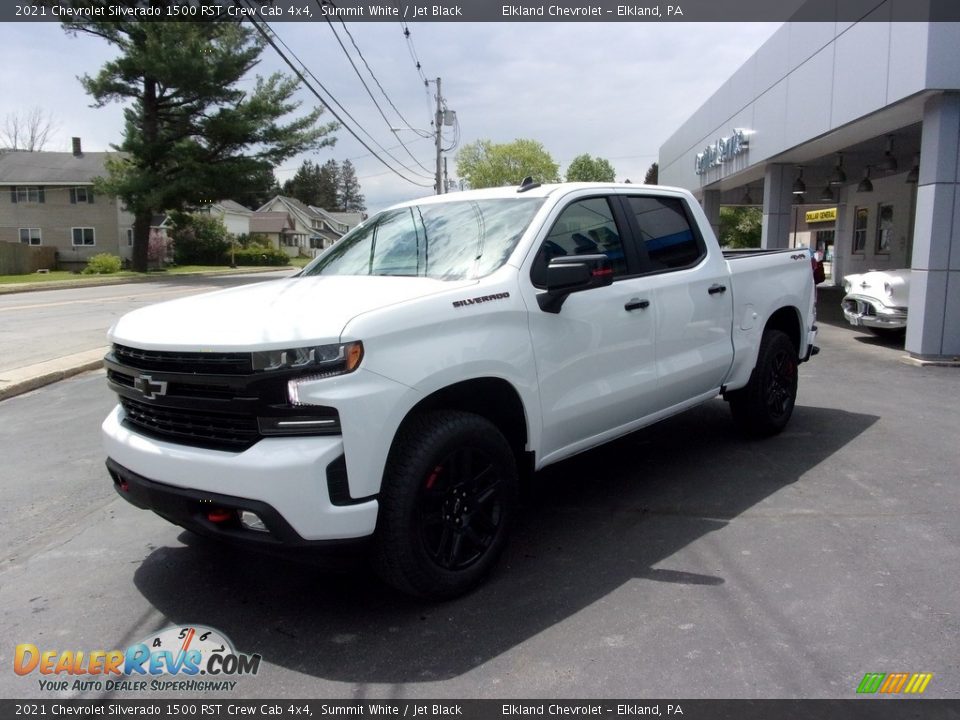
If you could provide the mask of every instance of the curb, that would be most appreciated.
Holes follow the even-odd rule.
[[[108,345],[103,347],[24,367],[6,371],[0,371],[0,401],[34,390],[84,372],[103,368],[103,357],[109,349]]]
[[[210,277],[230,275],[242,275],[301,269],[293,266],[252,266],[241,270],[230,269],[211,271],[202,271],[172,274],[161,273],[145,276],[132,276],[113,278],[107,277],[89,280],[67,280],[51,282],[30,282],[0,285],[0,295],[49,290],[86,288],[138,283],[146,283],[172,279],[180,277]]]

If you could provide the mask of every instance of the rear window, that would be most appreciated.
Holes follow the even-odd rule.
[[[640,241],[645,248],[652,270],[660,270],[686,267],[697,263],[704,253],[704,249],[691,227],[682,201],[676,198],[654,197],[628,197],[630,210],[634,213],[640,232]]]
[[[468,200],[419,205],[384,211],[346,235],[304,269],[301,275],[382,275],[427,277],[445,280],[475,279],[489,274],[504,264],[543,202],[542,198],[510,198],[506,199]]]

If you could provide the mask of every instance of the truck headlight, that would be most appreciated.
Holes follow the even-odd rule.
[[[336,375],[351,372],[358,367],[363,356],[363,342],[356,341],[349,343],[252,352],[252,367],[256,371],[298,370],[315,371],[321,376]]]
[[[884,282],[883,286],[885,294],[887,298],[892,298],[893,294],[893,286],[888,282]]]

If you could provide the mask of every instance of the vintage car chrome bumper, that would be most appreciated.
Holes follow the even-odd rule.
[[[847,321],[852,325],[873,328],[889,329],[893,330],[905,328],[907,323],[907,308],[885,306],[876,298],[855,294],[847,294],[842,301],[842,310]]]

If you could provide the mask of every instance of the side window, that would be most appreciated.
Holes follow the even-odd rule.
[[[627,266],[622,241],[607,198],[591,198],[573,202],[562,212],[538,251],[531,269],[531,280],[534,286],[545,287],[545,269],[553,257],[575,255],[604,254],[609,258],[616,277],[626,274]]]
[[[676,198],[652,197],[628,197],[630,211],[634,214],[639,230],[639,241],[645,248],[651,267],[654,271],[687,267],[696,263],[705,255],[705,250],[690,226],[682,201]]]

